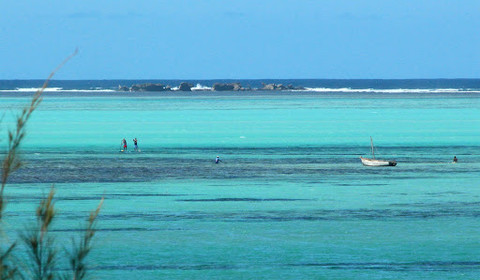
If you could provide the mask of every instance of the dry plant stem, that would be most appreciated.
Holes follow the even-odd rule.
[[[1,280],[8,279],[14,279],[14,278],[18,273],[18,268],[10,265],[9,266],[7,258],[9,258],[11,252],[12,252],[16,245],[16,243],[13,243],[0,257],[0,278]]]
[[[103,197],[95,210],[91,212],[89,218],[86,230],[84,236],[80,240],[78,244],[73,240],[73,250],[70,257],[70,263],[73,274],[72,280],[80,280],[85,278],[87,270],[87,268],[85,260],[92,248],[91,243],[96,231],[95,224],[100,211],[104,201]]]
[[[36,212],[37,220],[37,227],[25,234],[23,238],[30,256],[33,261],[31,263],[31,270],[34,280],[40,280],[55,279],[56,273],[55,265],[56,263],[56,257],[57,253],[54,245],[54,241],[52,237],[47,234],[52,221],[55,216],[56,212],[54,208],[54,203],[53,199],[55,194],[53,186],[52,187],[50,193],[44,200],[42,200]]]
[[[78,50],[75,50],[75,52],[69,56],[52,71],[40,89],[33,96],[30,104],[22,109],[16,120],[16,128],[8,132],[8,149],[4,159],[1,163],[0,194],[0,232],[2,228],[1,226],[3,214],[5,206],[4,190],[10,175],[22,165],[18,155],[18,150],[26,133],[26,125],[32,114],[38,107],[42,100],[42,94],[47,87],[49,82],[57,71],[74,56],[77,54]],[[16,246],[16,242],[13,243],[4,250],[4,238],[0,236],[0,279],[16,279],[19,275],[18,264],[11,260],[11,253]],[[46,251],[49,251],[47,260],[51,262],[55,259],[51,256],[54,256],[52,246]],[[46,232],[47,227],[41,232]],[[44,233],[42,233],[41,238],[42,240]],[[51,219],[47,222],[50,223]],[[47,214],[51,215],[52,213]]]
[[[47,199],[41,201],[40,205],[37,209],[36,214],[38,218],[41,225],[40,232],[40,241],[43,241],[43,237],[47,231],[50,224],[51,224],[52,220],[55,215],[54,204],[53,205],[54,189],[52,185],[52,188],[47,198]]]
[[[8,150],[2,164],[2,173],[0,189],[0,220],[1,220],[4,207],[4,189],[10,175],[21,166],[21,162],[18,156],[18,149],[26,133],[26,125],[32,114],[38,107],[42,100],[42,94],[48,85],[48,84],[56,72],[67,62],[78,53],[78,48],[74,53],[69,56],[53,70],[45,81],[43,85],[34,95],[30,104],[23,109],[16,121],[16,129],[8,131]]]

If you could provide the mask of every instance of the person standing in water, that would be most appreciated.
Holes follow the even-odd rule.
[[[217,164],[221,161],[218,155],[215,160],[215,164]]]
[[[134,150],[137,151],[138,151],[138,147],[137,142],[138,141],[137,138],[134,138],[133,140],[134,146]]]
[[[122,141],[123,145],[123,151],[127,151],[127,142],[125,138],[124,137]]]
[[[457,157],[455,156],[454,155],[453,162],[453,163],[457,163],[458,161]]]

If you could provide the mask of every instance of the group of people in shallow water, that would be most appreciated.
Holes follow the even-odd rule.
[[[123,138],[122,141],[121,146],[121,150],[122,152],[127,151],[128,146],[127,143],[127,142],[125,138]],[[134,147],[134,151],[139,151],[138,146],[138,142],[137,138],[135,138],[133,139]]]
[[[127,142],[125,138],[123,138],[121,142],[121,152],[126,152],[128,148]],[[134,151],[139,152],[138,146],[138,142],[137,138],[135,138],[132,140],[134,144]],[[217,164],[221,162],[222,161],[219,156],[216,156],[215,160],[215,164]]]

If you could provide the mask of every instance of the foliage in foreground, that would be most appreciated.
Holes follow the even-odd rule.
[[[9,279],[34,279],[38,280],[71,279],[77,280],[84,279],[87,275],[87,266],[86,259],[92,248],[92,240],[95,234],[96,221],[103,203],[103,197],[97,208],[91,213],[83,234],[77,240],[73,239],[71,251],[66,252],[70,264],[69,272],[61,273],[57,262],[60,256],[56,242],[50,231],[50,227],[56,216],[55,201],[54,197],[55,191],[53,185],[48,196],[41,201],[36,211],[36,224],[23,232],[15,241],[10,241],[3,229],[4,221],[3,216],[6,204],[4,191],[11,174],[21,167],[22,163],[19,157],[19,149],[26,135],[26,126],[32,114],[38,107],[42,100],[42,94],[54,74],[69,60],[76,55],[77,51],[68,57],[51,73],[41,88],[33,96],[30,104],[26,106],[16,118],[16,127],[8,132],[8,148],[2,163],[0,187],[0,280]],[[18,260],[15,255],[20,240],[25,246],[27,259]]]

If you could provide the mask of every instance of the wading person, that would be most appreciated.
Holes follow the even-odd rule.
[[[123,138],[122,142],[123,146],[123,150],[121,151],[127,151],[127,142],[125,138]]]
[[[134,150],[137,151],[138,151],[137,138],[134,138],[133,140],[134,146]]]

